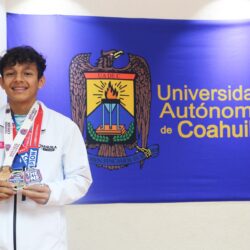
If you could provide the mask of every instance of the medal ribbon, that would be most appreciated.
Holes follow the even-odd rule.
[[[6,111],[5,126],[4,133],[5,151],[5,155],[4,166],[12,166],[15,156],[19,153],[22,157],[23,161],[27,167],[36,167],[37,155],[38,151],[41,128],[43,112],[40,104],[36,101],[31,108],[24,121],[19,131],[17,133],[15,125],[12,118],[10,108],[8,104]],[[32,154],[32,148],[36,150],[35,154],[35,158]],[[26,158],[26,160],[23,159]]]

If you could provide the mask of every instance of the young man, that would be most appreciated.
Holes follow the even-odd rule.
[[[42,103],[37,101],[37,92],[44,85],[45,81],[43,73],[46,67],[46,60],[30,46],[12,48],[0,59],[0,83],[8,98],[8,104],[0,109],[0,213],[0,250],[7,250],[62,250],[67,249],[66,229],[63,205],[71,203],[75,201],[86,194],[92,182],[85,146],[80,130],[70,119],[48,108]]]

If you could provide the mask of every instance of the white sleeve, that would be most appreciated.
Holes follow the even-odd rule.
[[[70,129],[72,131],[65,131],[65,136],[63,148],[62,161],[62,168],[64,176],[64,180],[48,183],[51,191],[50,197],[46,205],[60,205],[69,204],[79,199],[84,196],[87,192],[92,182],[92,178],[89,165],[85,144],[81,133],[77,125],[73,123]]]

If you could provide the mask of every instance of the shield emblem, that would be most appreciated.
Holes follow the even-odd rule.
[[[91,53],[80,53],[73,58],[70,67],[70,86],[72,117],[83,133],[88,151],[88,156],[90,163],[94,164],[98,167],[103,167],[110,170],[115,170],[123,168],[135,163],[139,163],[142,169],[144,161],[158,155],[159,148],[158,145],[148,146],[148,140],[150,117],[151,95],[151,82],[150,71],[147,62],[143,57],[129,53],[128,63],[125,67],[119,68],[114,67],[113,62],[120,56],[124,54],[123,51],[110,50],[108,51],[101,51],[101,55],[98,59],[96,65],[92,65],[90,62]]]
[[[86,134],[87,144],[130,144],[136,141],[135,107],[135,86],[134,84],[135,74],[129,73],[92,72],[84,73],[86,80],[86,89],[87,93],[86,106],[86,113],[87,119]]]

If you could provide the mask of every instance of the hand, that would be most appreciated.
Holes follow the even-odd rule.
[[[13,190],[13,189],[15,185],[12,183],[5,181],[0,181],[0,201],[8,199],[14,195],[15,193],[16,195],[16,191]]]
[[[23,195],[39,204],[45,204],[48,202],[50,195],[51,191],[48,185],[44,184],[37,184],[33,185],[24,187],[22,191],[22,195]]]

